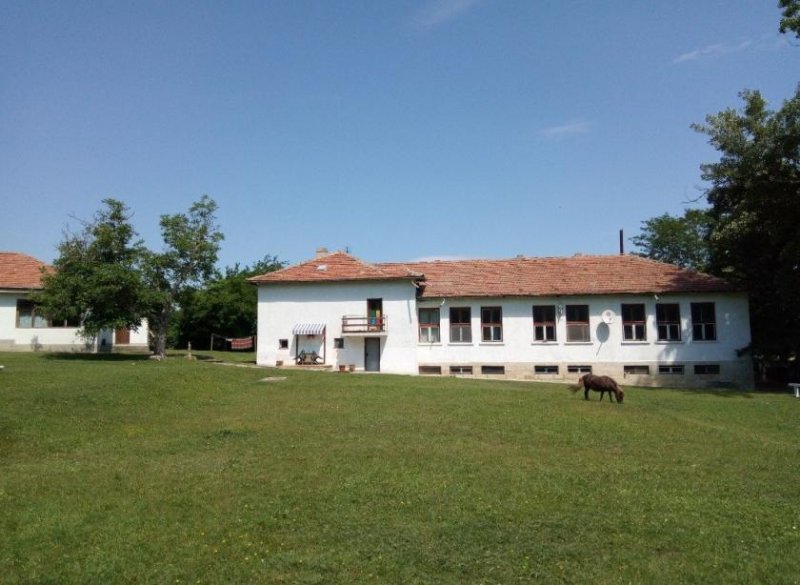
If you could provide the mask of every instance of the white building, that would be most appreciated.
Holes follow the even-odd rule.
[[[88,340],[78,335],[80,324],[76,322],[64,321],[57,322],[42,314],[30,297],[31,292],[41,289],[42,272],[53,269],[32,256],[13,252],[0,252],[0,351],[107,351],[123,349],[146,350],[148,346],[148,331],[145,323],[137,330],[104,331],[97,338]]]
[[[631,255],[593,256],[368,264],[346,253],[320,251],[316,259],[250,279],[258,288],[258,363],[263,365],[317,363],[334,367],[354,365],[356,370],[438,375],[495,376],[523,379],[575,380],[584,372],[610,375],[627,384],[658,386],[752,386],[752,362],[744,350],[751,343],[747,295],[721,279]]]

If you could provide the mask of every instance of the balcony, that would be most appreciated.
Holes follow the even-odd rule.
[[[342,335],[374,336],[387,335],[388,318],[385,314],[380,317],[354,316],[342,316]]]

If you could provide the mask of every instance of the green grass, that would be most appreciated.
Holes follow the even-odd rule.
[[[559,385],[438,378],[358,375],[233,367],[175,357],[162,363],[135,356],[78,357],[0,353],[0,488],[0,583],[372,583],[376,584],[565,583],[800,583],[800,403],[789,394],[752,394],[627,388],[624,405],[586,401]],[[268,376],[286,376],[285,381],[259,381]]]

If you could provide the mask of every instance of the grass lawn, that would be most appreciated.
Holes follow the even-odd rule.
[[[625,405],[585,401],[562,385],[441,378],[359,375],[234,367],[176,357],[161,363],[134,356],[78,357],[37,354],[0,354],[0,514],[0,583],[343,583],[406,584],[537,583],[800,583],[800,402],[788,394],[755,394],[626,388]]]

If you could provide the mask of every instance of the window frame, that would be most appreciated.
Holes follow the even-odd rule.
[[[621,303],[622,329],[623,341],[628,342],[642,342],[647,341],[647,320],[646,305],[643,303]],[[635,310],[641,310],[641,315],[630,314]]]
[[[465,307],[450,307],[449,312],[449,339],[450,343],[472,343],[471,326],[471,307]],[[463,314],[457,315],[458,321],[454,320],[454,312],[466,312],[466,321],[462,320],[465,318]],[[454,331],[458,331],[458,335],[454,335]],[[466,331],[466,340],[464,334]]]
[[[694,302],[690,304],[690,310],[692,321],[692,339],[695,341],[717,341],[717,324],[715,302]],[[707,320],[709,316],[705,312],[710,308],[710,316],[711,320]]]
[[[566,343],[591,343],[590,317],[588,304],[571,304],[565,306],[566,328]],[[583,332],[580,339],[574,338],[574,331]],[[585,320],[576,317],[582,317],[585,311]],[[579,315],[574,315],[577,310]],[[572,312],[572,319],[570,314]]]
[[[419,343],[423,343],[432,344],[441,342],[441,316],[439,307],[420,307],[418,310],[418,339]],[[435,320],[423,321],[423,312],[432,316],[435,315]]]
[[[16,298],[15,317],[15,329],[36,329],[59,328],[74,328],[76,329],[80,327],[80,319],[76,317],[69,319],[54,320],[41,314],[39,310],[40,305],[30,299]],[[29,310],[27,315],[30,319],[30,325],[23,325],[22,320],[23,316],[22,311],[22,306]]]
[[[557,328],[556,305],[532,305],[533,331],[533,339],[535,343],[553,343],[557,342]],[[542,315],[543,311],[548,314]],[[537,310],[539,313],[537,321]]]
[[[501,343],[503,340],[502,306],[487,306],[481,308],[481,341],[484,343]],[[499,321],[493,320],[487,320],[484,315],[488,312],[491,319],[499,316]],[[487,331],[489,334],[487,339]]]
[[[682,330],[680,308],[680,303],[656,303],[657,340],[661,342],[680,342],[682,339]],[[674,308],[677,312],[677,321],[675,315],[664,314],[670,308]]]

